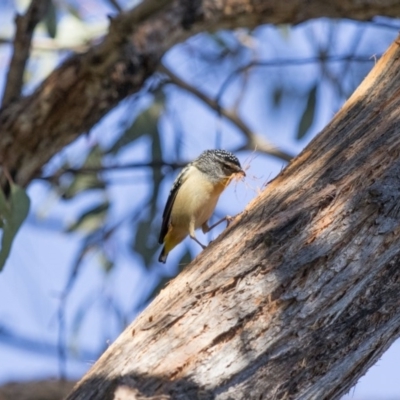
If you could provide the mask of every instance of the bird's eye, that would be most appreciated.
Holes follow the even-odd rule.
[[[231,164],[223,164],[223,168],[226,173],[233,174],[233,173],[237,172],[237,167]]]

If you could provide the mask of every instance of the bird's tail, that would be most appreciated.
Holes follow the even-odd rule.
[[[164,239],[164,245],[158,260],[159,260],[159,262],[165,263],[167,259],[167,257],[170,251],[185,238],[186,234],[182,234],[180,231],[171,233],[171,230],[169,230]]]
[[[159,262],[166,263],[167,258],[168,254],[167,250],[166,252],[166,248],[167,247],[163,246],[162,250],[158,259]]]

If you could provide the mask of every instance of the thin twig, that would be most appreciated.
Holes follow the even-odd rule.
[[[277,157],[285,161],[290,161],[293,157],[293,156],[277,148],[260,135],[258,135],[252,131],[242,119],[233,111],[223,108],[217,101],[210,98],[193,86],[184,81],[176,75],[165,66],[160,66],[160,70],[170,78],[171,82],[183,89],[194,95],[219,114],[223,116],[230,121],[243,132],[247,139],[247,144],[241,149],[256,150]]]
[[[246,71],[255,67],[276,67],[313,64],[323,62],[373,62],[374,60],[372,56],[337,55],[327,56],[323,58],[319,57],[301,58],[278,59],[265,61],[253,61],[243,66],[238,68],[231,73],[225,80],[221,86],[219,91],[216,97],[216,101],[219,103],[224,93],[231,82],[240,74]]]
[[[122,7],[120,5],[117,0],[108,0],[109,2],[119,13],[123,11]]]
[[[22,350],[40,354],[41,357],[45,356],[57,356],[58,350],[57,346],[54,343],[34,338],[34,335],[28,337],[28,333],[25,329],[23,334],[2,324],[0,327],[0,343],[4,346],[13,347],[20,351]],[[103,349],[96,351],[88,348],[84,349],[80,348],[79,351],[74,353],[70,352],[66,356],[74,361],[88,362],[88,360],[97,360]]]
[[[101,229],[87,236],[81,248],[73,265],[65,286],[60,298],[60,301],[57,312],[58,328],[58,334],[57,347],[59,363],[59,370],[60,378],[64,378],[65,376],[67,358],[68,352],[66,346],[66,314],[69,297],[76,281],[77,281],[81,269],[82,263],[87,254],[100,246],[100,244],[108,240],[113,233],[122,225],[128,223],[132,224],[137,221],[150,204],[150,199],[147,204],[139,209],[134,214],[127,218],[124,218],[112,226],[107,228]]]
[[[69,52],[82,53],[88,50],[94,43],[98,39],[99,33],[92,33],[90,37],[80,43],[65,45],[59,42],[59,40],[48,37],[33,37],[31,43],[31,51],[50,52]],[[0,45],[6,44],[7,45],[12,45],[13,42],[12,39],[5,37],[0,37]]]
[[[120,165],[114,165],[94,167],[68,168],[62,168],[52,175],[36,177],[39,179],[52,182],[57,180],[63,175],[67,173],[76,174],[95,174],[103,172],[112,171],[117,171],[130,169],[147,168],[159,168],[168,167],[174,170],[184,166],[189,162],[171,162],[160,161],[156,161],[146,162],[132,163]]]
[[[30,53],[33,33],[36,26],[46,14],[50,1],[51,0],[32,0],[25,14],[23,15],[17,15],[15,20],[16,24],[16,31],[13,43],[13,52],[7,76],[7,80],[2,102],[4,106],[17,99],[20,97],[23,85],[23,77],[25,69]]]

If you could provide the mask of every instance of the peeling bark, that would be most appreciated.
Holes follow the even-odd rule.
[[[241,399],[337,399],[348,391],[400,334],[400,205],[400,44],[395,41],[358,89],[330,123],[284,171],[266,187],[262,194],[250,204],[243,214],[160,294],[103,355],[71,393],[68,399]]]
[[[0,111],[0,164],[8,169],[15,181],[21,185],[27,185],[51,157],[83,133],[87,131],[123,99],[141,89],[147,78],[154,73],[163,55],[174,45],[201,31],[244,26],[251,28],[264,23],[280,24],[285,23],[296,24],[312,18],[327,17],[335,18],[344,17],[367,21],[376,15],[399,16],[400,4],[395,0],[382,0],[378,2],[337,0],[328,3],[321,0],[302,1],[292,0],[281,2],[258,0],[178,0],[146,0],[136,8],[120,15],[111,22],[109,32],[103,43],[90,49],[87,53],[72,56],[64,64],[54,71],[32,95],[14,102]]]

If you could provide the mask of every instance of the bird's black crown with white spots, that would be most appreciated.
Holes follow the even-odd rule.
[[[196,166],[199,170],[205,173],[211,177],[220,178],[223,176],[229,176],[242,170],[240,163],[237,157],[232,153],[228,151],[220,149],[205,150],[198,158],[193,161],[192,165]]]
[[[238,158],[232,153],[228,151],[219,149],[207,150],[202,153],[194,160],[185,166],[174,181],[170,193],[174,193],[183,182],[186,175],[189,171],[191,167],[195,167],[207,175],[210,180],[218,181],[235,173],[243,172]]]
[[[232,153],[228,151],[220,149],[219,149],[207,150],[202,153],[197,159],[197,161],[205,160],[209,159],[213,160],[218,159],[223,162],[228,162],[236,165],[239,167],[241,167],[240,163],[237,157]]]

